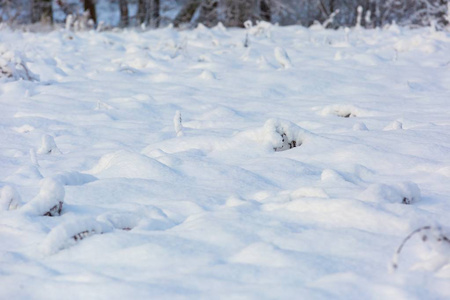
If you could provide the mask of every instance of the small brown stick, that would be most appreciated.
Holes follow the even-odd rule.
[[[442,233],[441,228],[434,228],[431,226],[423,226],[413,231],[407,236],[404,239],[397,250],[393,258],[392,262],[392,266],[394,270],[398,269],[398,258],[403,248],[408,240],[416,234],[425,231],[429,230],[436,229],[439,231],[439,236],[437,237],[437,241],[439,242],[443,241],[449,243],[450,243],[450,239]],[[425,233],[422,237],[422,241],[425,242],[428,240],[428,237]]]

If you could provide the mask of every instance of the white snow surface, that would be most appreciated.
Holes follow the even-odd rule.
[[[279,27],[264,23],[246,29],[204,28],[181,32],[170,27],[151,31],[128,30],[72,32],[61,29],[41,34],[0,28],[0,64],[5,64],[0,76],[0,188],[2,192],[0,216],[0,299],[450,299],[449,245],[412,236],[398,256],[398,271],[389,272],[389,263],[402,241],[411,231],[423,226],[435,226],[450,234],[450,34],[425,28],[412,30],[394,26],[384,29],[325,30],[318,26],[308,29],[299,26]],[[63,199],[62,216],[41,216],[44,211]]]

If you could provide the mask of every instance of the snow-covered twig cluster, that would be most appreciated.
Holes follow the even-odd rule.
[[[391,263],[391,268],[396,271],[399,267],[399,259],[400,255],[406,244],[413,236],[420,235],[421,242],[432,244],[432,247],[436,250],[435,257],[428,262],[434,270],[441,268],[445,265],[450,263],[450,236],[444,232],[442,228],[438,226],[427,225],[416,229],[406,236],[400,245],[395,253]]]
[[[0,46],[0,78],[2,77],[11,78],[15,80],[20,80],[18,79],[33,81],[39,81],[39,76],[35,74],[31,71],[27,65],[28,60],[23,54],[18,51],[12,51]]]

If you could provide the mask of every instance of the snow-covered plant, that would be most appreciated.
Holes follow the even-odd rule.
[[[277,61],[281,66],[283,69],[287,69],[292,67],[292,64],[290,59],[287,53],[284,49],[280,47],[276,47],[274,51],[274,54]]]
[[[392,203],[413,204],[421,201],[421,192],[419,186],[413,182],[407,181],[391,184],[379,184],[379,183],[370,185],[367,189],[360,194],[360,199],[373,202],[388,202]]]
[[[270,145],[274,151],[281,151],[288,150],[292,148],[297,147],[301,145],[308,134],[308,132],[295,124],[291,122],[283,120],[275,119],[270,119],[264,124],[263,131],[264,139],[264,143]]]
[[[53,137],[47,134],[46,134],[42,136],[41,142],[41,146],[38,151],[38,154],[61,154],[61,152],[56,145],[56,144]]]
[[[7,185],[2,188],[0,196],[0,210],[14,210],[20,207],[22,201],[20,196],[14,187]]]
[[[15,80],[20,80],[37,81],[39,80],[39,76],[31,72],[27,65],[28,59],[18,51],[12,51],[8,50],[3,47],[0,47],[0,78],[3,77],[11,78]]]
[[[92,29],[95,25],[91,19],[89,11],[86,11],[81,14],[74,17],[72,17],[71,23],[73,23],[73,27],[74,31],[82,31]],[[66,24],[66,29],[67,27],[67,22]]]
[[[64,201],[65,191],[64,186],[58,181],[51,178],[46,178],[41,181],[39,194],[30,201],[23,206],[22,209],[25,212],[30,213],[34,215],[47,216],[57,216],[61,214],[62,209]]]
[[[101,234],[112,230],[111,226],[105,223],[99,222],[92,218],[79,218],[67,221],[59,225],[52,229],[43,242],[40,247],[43,253],[49,255],[74,245],[87,237],[96,234]]]
[[[404,239],[393,256],[390,266],[391,269],[395,271],[399,268],[399,257],[407,242],[414,236],[419,235],[422,242],[428,244],[432,250],[432,253],[427,260],[413,266],[413,269],[426,269],[432,271],[438,270],[446,265],[450,264],[450,235],[443,230],[440,226],[423,226],[413,231],[408,235]]]
[[[183,132],[182,119],[180,111],[177,110],[174,117],[173,121],[174,125],[174,127],[177,137],[183,136]]]

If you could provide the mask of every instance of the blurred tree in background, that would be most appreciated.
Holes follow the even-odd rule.
[[[300,24],[308,27],[316,21],[330,28],[356,25],[369,28],[380,27],[394,22],[403,26],[426,26],[433,24],[439,27],[447,26],[449,19],[449,0],[0,0],[0,22],[7,22],[11,24],[19,24],[64,22],[68,15],[83,16],[86,10],[95,25],[98,19],[110,26],[148,26],[154,28],[171,23],[175,26],[192,27],[200,23],[211,28],[220,22],[227,26],[242,27],[245,21],[250,20],[254,22],[259,21],[276,22],[282,25]]]

